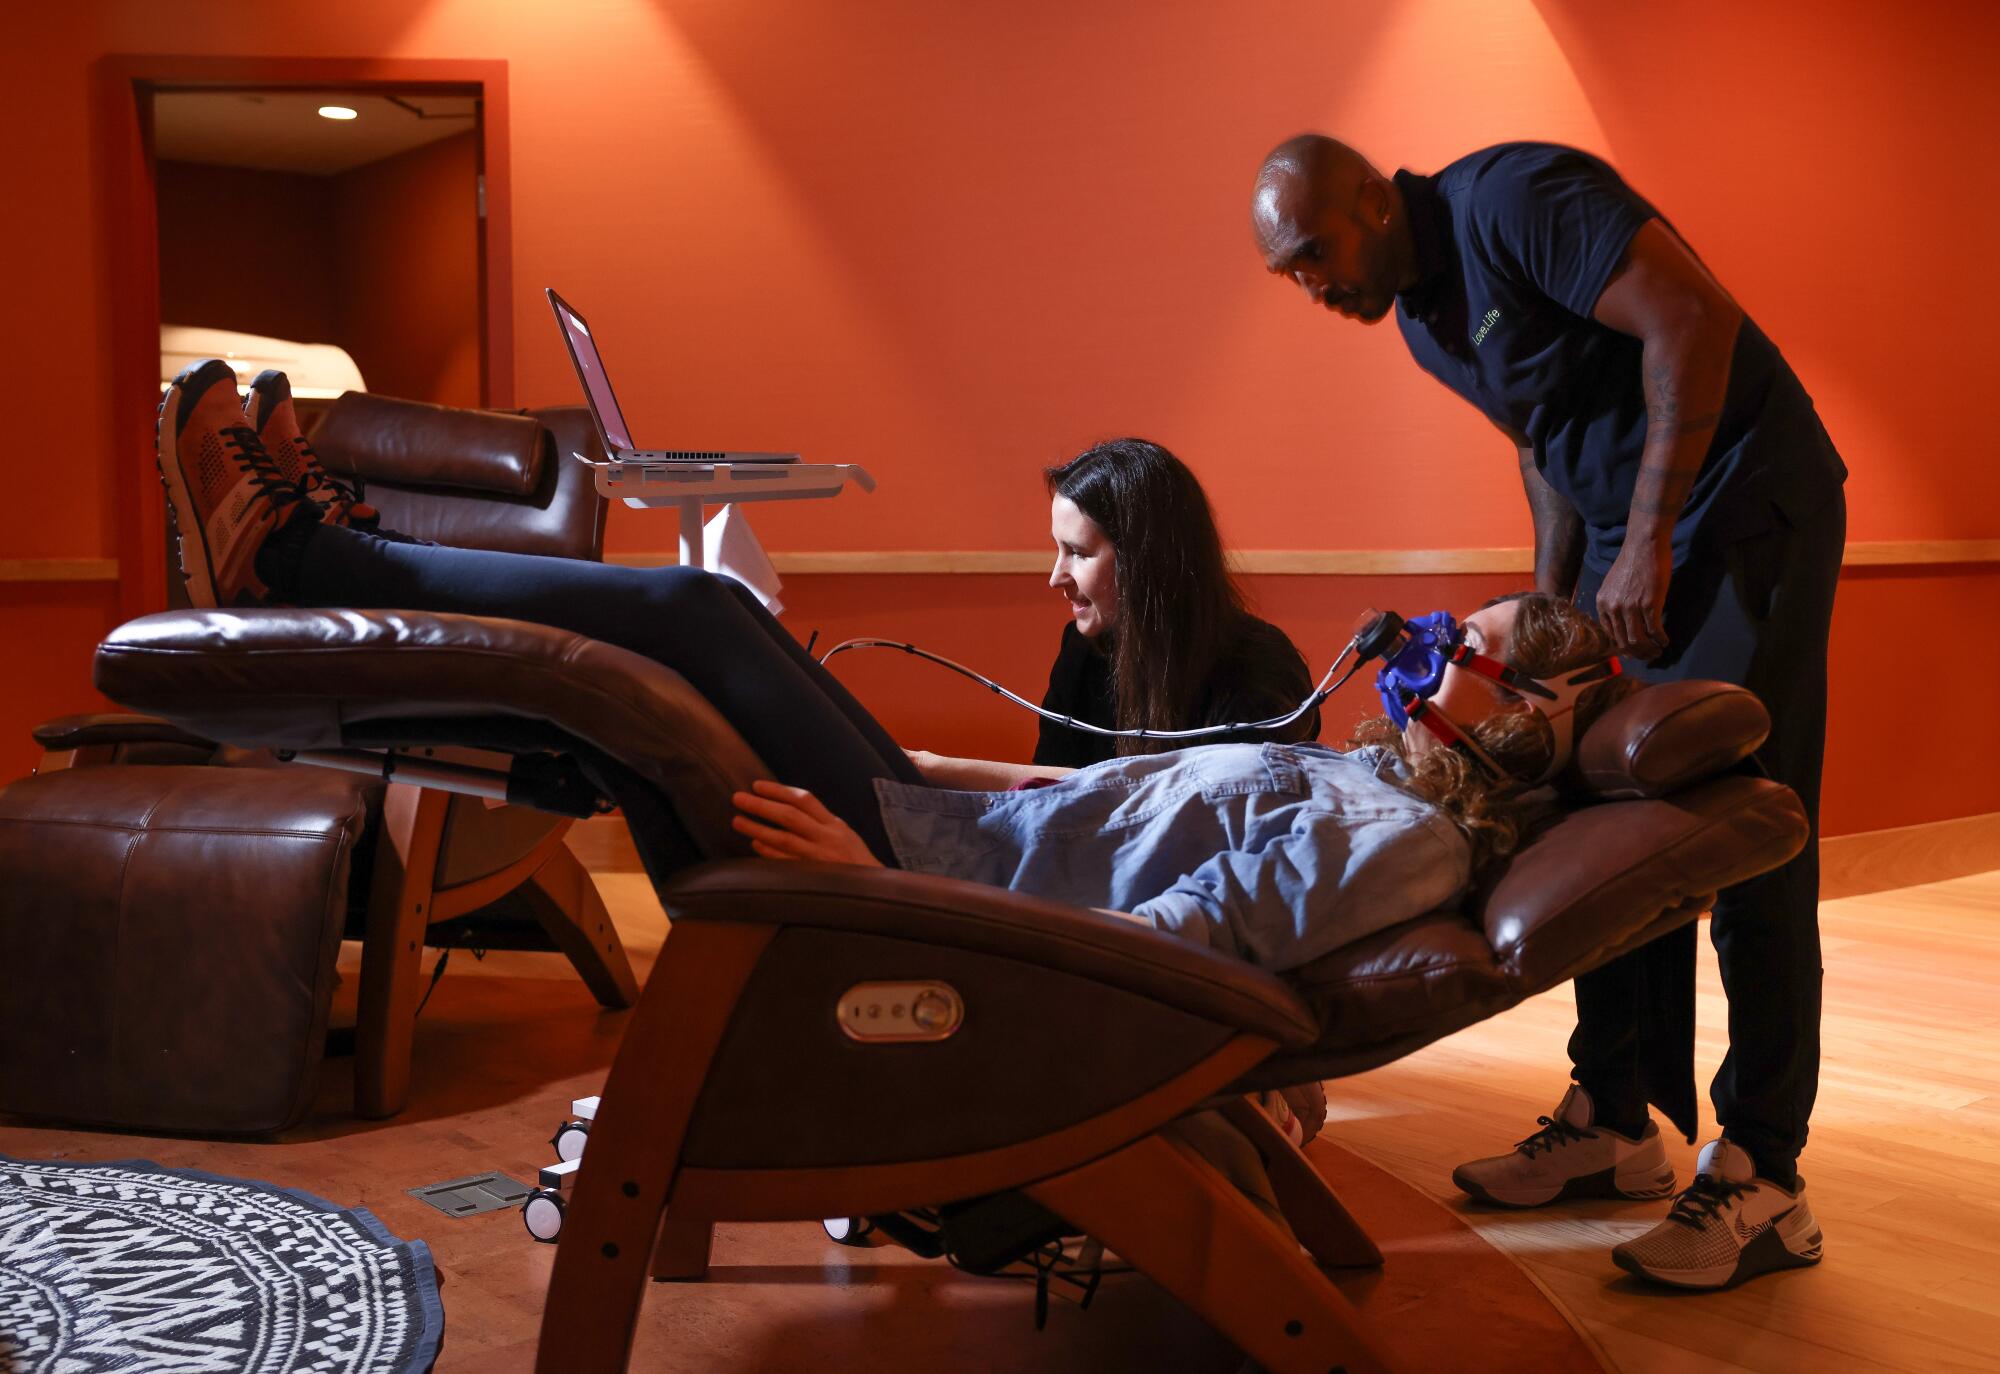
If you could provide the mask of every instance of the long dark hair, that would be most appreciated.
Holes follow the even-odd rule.
[[[1225,565],[1220,537],[1205,492],[1189,468],[1166,448],[1134,437],[1102,443],[1045,473],[1051,495],[1067,498],[1102,530],[1113,548],[1119,611],[1108,637],[1118,728],[1178,729],[1197,726],[1204,693],[1246,613],[1243,597]],[[1176,747],[1176,742],[1120,738],[1119,754],[1153,753]]]

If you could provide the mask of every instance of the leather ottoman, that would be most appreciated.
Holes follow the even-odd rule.
[[[0,790],[0,1039],[0,1111],[62,1122],[200,1135],[269,1133],[295,1124],[310,1106],[321,1056],[354,855],[367,824],[367,807],[349,778],[308,768],[262,769],[164,766],[62,770],[23,780]]]

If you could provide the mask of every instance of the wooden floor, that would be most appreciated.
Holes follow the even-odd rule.
[[[1682,1296],[1642,1288],[1611,1266],[1607,1249],[1656,1222],[1665,1206],[1588,1204],[1553,1213],[1501,1212],[1453,1202],[1472,1225],[1536,1276],[1625,1374],[1715,1374],[1720,1371],[2000,1371],[2000,871],[1829,902],[1822,906],[1826,1001],[1821,1088],[1801,1172],[1826,1236],[1826,1260],[1816,1269],[1769,1276],[1729,1293]],[[1453,1198],[1448,1170],[1463,1159],[1504,1149],[1551,1110],[1565,1085],[1565,1041],[1574,1019],[1571,994],[1562,988],[1393,1065],[1330,1085],[1333,1138],[1438,1198]],[[1723,1006],[1712,952],[1703,940],[1697,1074],[1704,1087],[1724,1048]],[[1668,1151],[1685,1182],[1696,1150],[1675,1140]]]
[[[1525,1136],[1562,1091],[1572,1002],[1562,989],[1381,1070],[1331,1084],[1330,1138],[1449,1205],[1526,1270],[1624,1374],[1814,1370],[2000,1370],[2000,872],[1826,903],[1825,1069],[1812,1142],[1801,1165],[1828,1240],[1820,1269],[1769,1277],[1729,1294],[1682,1296],[1638,1288],[1608,1263],[1609,1245],[1654,1223],[1665,1207],[1595,1204],[1543,1215],[1466,1207],[1447,1183],[1451,1165]],[[386,1126],[345,1117],[347,1066],[332,1063],[312,1120],[281,1143],[171,1142],[0,1125],[0,1152],[23,1157],[131,1158],[284,1181],[376,1211],[396,1233],[429,1238],[448,1275],[446,1370],[527,1369],[551,1249],[525,1244],[513,1214],[451,1221],[428,1212],[403,1190],[485,1167],[532,1179],[564,1099],[597,1090],[624,1018],[602,1014],[554,956],[494,954],[472,971],[460,953],[423,1019],[411,1110]],[[1083,1314],[1059,1300],[1043,1337],[1028,1324],[1026,1293],[882,1251],[831,1264],[812,1227],[723,1227],[717,1251],[736,1255],[734,1280],[642,1331],[636,1368],[861,1368],[900,1317],[933,1347],[922,1362],[934,1368],[1090,1369],[1234,1367],[1226,1347],[1163,1295],[1128,1297]],[[577,843],[643,970],[659,947],[665,924],[621,837],[592,824]],[[1721,1055],[1722,1001],[1706,954],[1699,1051],[1704,1077]],[[864,1320],[830,1332],[814,1313],[830,1296]],[[1692,1167],[1693,1147],[1669,1146],[1683,1178]]]

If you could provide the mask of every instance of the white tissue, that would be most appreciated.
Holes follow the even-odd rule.
[[[726,505],[705,523],[703,534],[703,563],[708,569],[734,578],[750,589],[773,616],[782,614],[784,604],[778,599],[783,585],[775,568],[753,532],[746,516],[733,505]]]

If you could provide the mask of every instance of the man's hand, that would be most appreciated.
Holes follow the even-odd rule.
[[[1597,618],[1612,638],[1617,651],[1646,663],[1659,657],[1668,647],[1663,618],[1672,570],[1672,550],[1669,542],[1628,537],[1599,589],[1596,602]]]
[[[860,837],[807,790],[759,779],[750,792],[735,792],[731,798],[739,813],[731,819],[732,828],[750,838],[754,852],[761,857],[789,860],[811,860],[876,867],[884,866]]]

